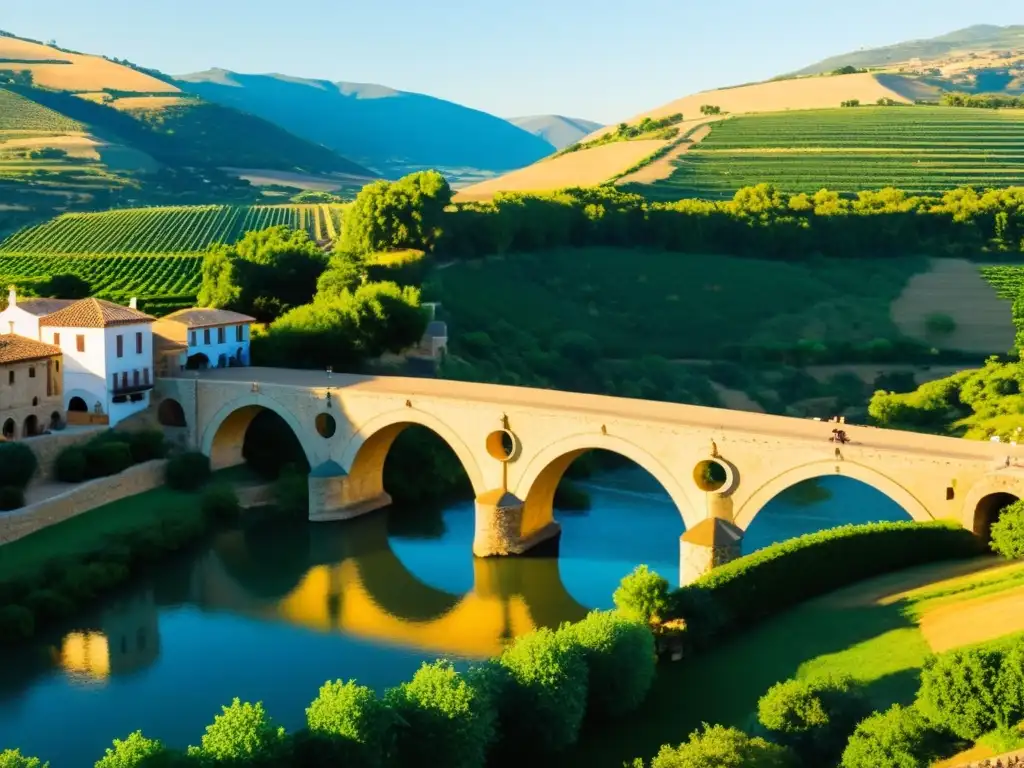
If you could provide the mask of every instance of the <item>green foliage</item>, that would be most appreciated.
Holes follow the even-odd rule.
[[[20,442],[0,442],[0,487],[26,488],[38,469],[38,461],[34,453],[28,445]]]
[[[381,768],[391,756],[397,719],[395,713],[367,687],[358,685],[353,680],[346,683],[339,681],[325,683],[320,689],[319,695],[306,710],[309,743],[304,746],[315,761],[314,765],[338,764],[358,768]]]
[[[220,522],[233,522],[239,519],[241,512],[238,496],[233,486],[227,483],[221,483],[207,487],[202,491],[201,506],[203,514],[208,520]]]
[[[420,286],[423,282],[431,265],[431,259],[424,251],[413,249],[378,253],[372,253],[365,256],[366,273],[369,280],[377,282],[393,282],[403,286]]]
[[[968,648],[928,658],[922,671],[918,701],[923,711],[929,718],[962,738],[974,740],[999,725],[1005,726],[1001,713],[1000,703],[997,699],[997,687],[1002,659],[1000,653],[984,648]]]
[[[69,483],[78,483],[84,481],[87,476],[87,462],[84,447],[73,445],[60,450],[55,461],[55,475],[59,481]]]
[[[115,739],[112,747],[106,749],[105,755],[95,763],[94,768],[154,768],[168,764],[170,755],[168,749],[158,740],[146,738],[141,731],[134,731],[125,740]]]
[[[42,294],[46,296],[68,299],[79,299],[86,298],[92,295],[92,288],[89,282],[76,274],[68,273],[52,275],[45,283]]]
[[[739,730],[718,725],[711,726],[705,723],[702,730],[693,732],[687,741],[677,747],[663,746],[651,764],[651,768],[795,768],[798,764],[794,756],[784,747],[771,743],[760,737],[751,737]]]
[[[566,632],[582,650],[589,668],[587,716],[598,719],[617,718],[638,708],[645,699],[654,680],[656,659],[653,634],[646,623],[629,619],[617,613],[594,611],[581,621],[563,626],[560,632]]]
[[[613,595],[613,601],[618,611],[628,618],[646,623],[664,617],[668,604],[668,581],[643,564],[636,567],[630,574],[623,578]]]
[[[344,294],[356,291],[363,282],[366,275],[366,270],[362,259],[356,255],[342,253],[333,255],[330,260],[327,268],[320,276],[317,281],[316,297],[320,299],[339,298]]]
[[[943,313],[930,313],[925,320],[926,329],[930,334],[939,335],[948,335],[954,332],[957,327],[956,321],[950,315]]]
[[[861,102],[855,98],[850,100],[841,101],[840,106],[844,108],[853,108],[861,106]]]
[[[588,691],[588,669],[582,650],[565,634],[543,628],[517,638],[500,656],[499,663],[508,672],[510,681],[500,702],[499,711],[502,733],[502,750],[514,753],[556,752],[576,743],[586,710]]]
[[[19,749],[5,749],[0,754],[0,768],[48,768],[50,763],[43,763],[37,758],[33,757],[23,756]]]
[[[277,506],[284,515],[299,519],[304,519],[308,517],[309,509],[309,489],[308,474],[291,465],[282,469],[274,483],[273,492]]]
[[[162,432],[158,430],[143,430],[135,432],[120,433],[128,444],[133,462],[137,464],[164,458],[167,453],[167,445]]]
[[[378,181],[363,188],[347,213],[340,241],[340,249],[345,252],[364,254],[375,252],[408,249],[432,251],[441,236],[444,211],[451,201],[452,192],[445,178],[436,171],[422,171],[405,176],[396,182]]]
[[[484,765],[487,749],[494,733],[494,712],[487,698],[483,696],[446,661],[438,661],[432,664],[424,664],[410,681],[388,691],[384,698],[403,722],[398,732],[396,764],[412,768],[427,763],[455,768],[476,768]]]
[[[995,694],[999,709],[1000,721],[1012,729],[1024,719],[1024,638],[1018,637],[1009,647],[1003,650]]]
[[[1009,96],[1005,94],[975,94],[952,92],[942,93],[940,102],[943,106],[990,109],[1024,109],[1024,98],[1017,96]]]
[[[670,594],[669,616],[686,618],[688,635],[699,644],[780,612],[805,600],[871,577],[929,562],[975,556],[981,552],[982,546],[975,536],[954,522],[886,522],[844,526],[806,535],[775,544],[716,568],[693,583]],[[816,574],[814,579],[807,578],[808,573]]]
[[[94,478],[110,476],[121,472],[133,465],[133,460],[130,446],[126,443],[113,440],[103,440],[99,441],[90,441],[84,448],[88,478]]]
[[[942,738],[915,707],[904,707],[896,704],[884,712],[875,712],[858,724],[843,753],[841,762],[842,768],[917,768],[922,765],[930,765],[939,755]]]
[[[187,753],[203,762],[219,765],[278,766],[287,759],[290,749],[290,744],[283,727],[275,726],[261,703],[242,702],[236,697],[230,706],[222,706],[222,713],[215,716],[213,723],[207,726],[199,747],[190,746]]]
[[[201,487],[209,478],[211,474],[210,458],[201,453],[190,451],[173,456],[166,465],[166,482],[172,489],[186,491],[194,491]]]
[[[667,140],[677,137],[679,129],[675,126],[683,122],[683,115],[679,112],[657,120],[646,116],[635,124],[619,123],[613,131],[608,131],[596,138],[588,141],[575,143],[559,151],[556,156],[617,142],[637,140]]]
[[[760,723],[776,741],[791,748],[809,765],[835,764],[857,723],[871,711],[865,699],[849,677],[827,677],[814,679],[793,679],[775,684],[758,701],[758,718]]]
[[[1024,558],[1024,501],[1017,500],[1001,511],[997,520],[992,524],[990,532],[991,538],[990,547],[997,553],[1008,559],[1019,559]]]
[[[23,488],[15,486],[0,486],[0,511],[9,511],[21,508],[25,503],[25,496]]]

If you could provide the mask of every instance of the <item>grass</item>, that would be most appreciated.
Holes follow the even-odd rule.
[[[108,536],[147,528],[164,520],[173,519],[191,522],[201,520],[202,514],[195,495],[162,487],[104,505],[10,543],[0,546],[0,581],[26,575],[43,567],[48,562],[88,554],[100,548]]]
[[[813,192],[823,188],[848,192],[891,186],[918,193],[935,193],[963,185],[1003,187],[1024,183],[1024,110],[989,110],[915,106],[911,107],[872,107],[784,112],[734,117],[714,124],[710,135],[679,160],[669,179],[634,189],[652,198],[670,200],[690,197],[727,198],[742,186],[770,182],[790,193]]]
[[[973,575],[942,579],[933,565],[881,577],[799,606],[722,643],[717,649],[678,663],[661,665],[651,694],[641,709],[614,729],[590,729],[564,764],[616,766],[639,755],[649,760],[663,743],[679,744],[704,721],[749,728],[754,724],[757,700],[777,681],[846,672],[862,683],[875,709],[886,708],[894,702],[912,703],[919,683],[919,672],[931,650],[917,622],[939,600],[967,601],[996,589],[1020,589],[1024,565],[1019,564]],[[932,583],[887,602],[870,599],[878,593],[903,592],[901,582],[918,577]]]
[[[724,345],[792,346],[797,340],[854,343],[901,336],[890,316],[890,307],[911,276],[926,269],[925,261],[912,258],[848,262],[836,260],[794,264],[754,259],[605,248],[557,250],[454,264],[435,273],[428,298],[440,300],[451,322],[455,348],[469,332],[487,331],[497,345],[513,344],[502,325],[512,323],[519,332],[533,337],[543,349],[564,330],[582,329],[596,341],[604,358],[636,358],[644,354],[672,359],[695,358],[719,359]]]
[[[27,131],[72,132],[85,130],[81,124],[61,114],[0,87],[0,131]]]

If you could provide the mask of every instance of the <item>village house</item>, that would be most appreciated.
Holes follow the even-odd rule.
[[[250,351],[251,325],[256,318],[228,310],[211,308],[190,308],[177,311],[159,319],[152,326],[159,357],[165,361],[184,347],[184,362],[177,368],[198,369],[246,366],[250,364]],[[167,370],[169,376],[175,365],[170,362],[161,363],[161,370]]]
[[[63,422],[62,375],[62,351],[55,346],[13,334],[7,333],[0,336],[0,423],[2,438],[6,440],[22,439],[40,434],[47,429],[59,426]]]

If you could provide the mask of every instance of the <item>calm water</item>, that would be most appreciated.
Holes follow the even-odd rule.
[[[642,561],[677,583],[681,518],[659,486],[641,470],[622,470],[586,483],[594,505],[588,513],[559,514],[563,529],[559,557],[473,560],[473,504],[458,504],[436,514],[380,513],[352,523],[284,526],[222,533],[194,554],[166,566],[150,582],[137,584],[65,630],[20,653],[6,655],[0,673],[0,748],[13,746],[52,762],[53,768],[91,766],[113,739],[138,729],[178,747],[198,742],[206,724],[234,697],[264,701],[273,717],[290,729],[302,725],[305,707],[326,679],[353,678],[380,690],[409,678],[423,661],[443,656],[462,662],[495,654],[508,639],[536,627],[582,617],[588,609],[611,607],[611,594],[622,576]],[[800,534],[848,522],[906,518],[906,514],[874,489],[844,478],[828,477],[796,486],[773,501],[753,522],[744,541],[748,551]]]

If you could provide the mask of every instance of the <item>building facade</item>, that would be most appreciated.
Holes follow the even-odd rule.
[[[64,419],[62,354],[59,348],[11,333],[0,334],[0,431],[2,439],[13,440],[33,437],[61,424]]]
[[[172,313],[155,321],[153,331],[159,355],[164,358],[171,350],[185,346],[185,369],[221,368],[240,366],[249,366],[250,360],[251,324],[256,320],[249,316],[227,310],[211,308],[189,308]]]

